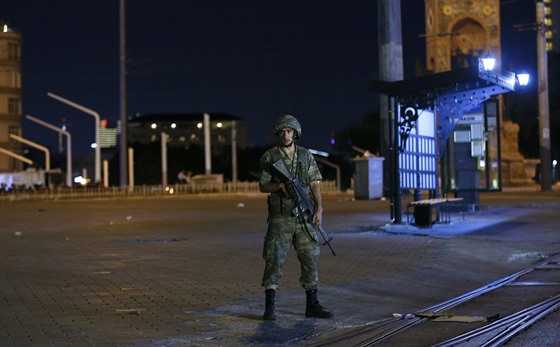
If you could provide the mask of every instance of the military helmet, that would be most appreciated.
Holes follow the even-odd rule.
[[[302,135],[301,134],[301,126],[297,119],[294,117],[290,115],[284,115],[278,119],[274,128],[274,133],[278,134],[282,129],[289,128],[294,129],[296,133],[295,136],[297,138]]]

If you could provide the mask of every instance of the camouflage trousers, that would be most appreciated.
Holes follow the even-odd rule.
[[[280,216],[269,219],[267,233],[265,237],[263,251],[263,257],[265,261],[265,267],[261,285],[267,289],[276,289],[283,274],[282,269],[290,248],[292,244],[295,250],[300,264],[301,272],[299,280],[302,287],[306,290],[317,289],[319,283],[317,263],[320,252],[320,248],[316,241],[317,237],[315,230],[312,225],[306,222],[301,218]],[[310,234],[314,241],[310,240]]]

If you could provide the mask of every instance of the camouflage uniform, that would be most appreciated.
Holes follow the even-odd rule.
[[[308,221],[305,214],[295,217],[292,213],[295,204],[292,198],[284,196],[282,190],[269,194],[268,201],[268,229],[264,240],[263,255],[265,267],[261,285],[267,289],[276,289],[282,275],[282,268],[291,245],[295,248],[301,267],[300,283],[305,290],[316,290],[319,282],[318,275],[317,262],[320,252],[315,229]],[[303,187],[309,195],[310,200],[314,203],[309,186],[312,181],[320,181],[322,177],[314,158],[308,150],[297,145],[293,162],[278,146],[270,149],[262,157],[260,163],[260,184],[272,183],[279,183],[285,181],[277,171],[273,168],[272,164],[282,157],[294,177],[299,179]]]

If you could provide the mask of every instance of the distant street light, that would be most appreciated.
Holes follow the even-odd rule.
[[[66,183],[67,187],[72,187],[72,147],[71,134],[67,131],[59,128],[53,125],[48,123],[29,115],[26,115],[26,118],[34,122],[44,126],[61,134],[67,136],[67,156]]]
[[[44,152],[45,154],[45,169],[47,172],[50,171],[50,152],[48,148],[44,146],[38,144],[21,137],[14,134],[10,134],[9,136],[13,139],[20,142],[24,143],[40,150]]]
[[[4,148],[0,147],[0,153],[2,153],[21,161],[31,165],[32,163],[33,165],[33,161],[18,154]]]
[[[101,180],[101,167],[100,144],[100,118],[99,114],[95,111],[74,102],[52,93],[48,91],[47,95],[55,99],[75,108],[84,112],[94,117],[95,119],[95,156],[95,183],[99,183]]]

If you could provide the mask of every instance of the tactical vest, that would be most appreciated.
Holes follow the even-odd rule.
[[[295,204],[293,198],[284,196],[282,190],[271,193],[268,198],[269,216],[292,216],[292,211],[296,205]],[[310,202],[314,203],[310,189],[310,178],[308,174],[310,163],[308,162],[306,153],[304,148],[296,146],[297,156],[296,168],[295,173],[292,171],[292,175],[299,180],[303,188],[310,198]],[[284,160],[284,158],[279,147],[275,147],[270,151],[272,162],[273,163],[280,159]],[[285,178],[272,167],[271,173],[272,177],[271,182],[278,183],[285,182]]]

